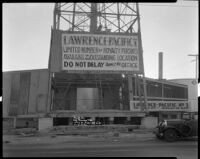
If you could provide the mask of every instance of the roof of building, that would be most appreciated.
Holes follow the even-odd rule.
[[[36,69],[22,70],[17,70],[7,71],[3,71],[3,73],[8,73],[21,72],[27,72],[40,71],[44,71],[49,69],[47,68],[43,68],[45,69]]]
[[[179,78],[175,79],[168,79],[169,81],[180,80],[197,80],[194,78]]]

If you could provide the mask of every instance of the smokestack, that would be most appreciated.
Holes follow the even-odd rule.
[[[159,52],[159,69],[158,67],[159,74],[159,78],[158,76],[159,80],[163,79],[163,52]]]

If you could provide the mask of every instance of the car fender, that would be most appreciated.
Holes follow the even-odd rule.
[[[171,129],[175,130],[176,131],[178,135],[185,136],[189,136],[191,134],[192,130],[190,126],[188,125],[183,125],[180,127],[187,126],[190,128],[190,131],[186,133],[185,133],[182,131],[180,130],[183,128],[172,127],[174,126],[168,126],[165,128],[164,128],[162,132],[164,133],[166,130]]]
[[[178,134],[180,133],[179,129],[175,128],[177,127],[170,126],[166,126],[168,127],[164,128],[162,132],[164,133],[166,130],[171,129],[175,130]]]

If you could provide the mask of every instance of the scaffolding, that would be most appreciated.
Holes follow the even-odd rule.
[[[65,96],[72,86],[73,85],[81,85],[83,84],[91,86],[93,83],[93,87],[99,88],[99,109],[104,109],[103,96],[103,89],[108,89],[112,97],[116,99],[115,102],[118,102],[120,105],[118,109],[128,109],[126,105],[130,105],[128,101],[134,100],[133,95],[132,77],[136,77],[137,88],[133,88],[138,90],[138,94],[142,112],[147,112],[146,107],[147,102],[146,91],[146,84],[144,71],[143,58],[142,42],[141,38],[140,19],[138,3],[56,3],[54,8],[53,29],[55,30],[59,30],[84,33],[117,33],[121,35],[125,34],[129,34],[136,33],[140,44],[139,51],[142,66],[140,71],[133,74],[128,73],[124,73],[125,78],[120,75],[122,74],[117,74],[113,76],[113,80],[108,80],[105,75],[103,77],[101,72],[94,75],[94,76],[86,73],[79,76],[73,75],[74,79],[76,79],[74,82],[70,81],[65,81],[65,85],[67,83],[67,87],[63,85],[60,91],[63,89]],[[58,88],[59,82],[55,77],[53,87]],[[54,96],[52,100],[54,106],[56,101],[55,96],[55,88],[54,92]],[[116,82],[117,77],[117,83],[116,87],[112,87],[113,82]],[[117,93],[113,93],[113,91],[117,91]],[[77,80],[75,77],[78,76]]]

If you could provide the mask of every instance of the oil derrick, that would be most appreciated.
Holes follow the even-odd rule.
[[[99,71],[95,72],[93,77],[87,70],[83,75],[82,71],[79,75],[73,75],[81,78],[79,79],[87,80],[86,85],[88,82],[88,88],[92,83],[99,88],[98,92],[99,100],[99,109],[103,109],[103,99],[105,95],[102,90],[108,89],[112,97],[116,99],[115,102],[120,104],[118,109],[123,109],[123,107],[128,107],[124,109],[129,110],[129,101],[135,100],[139,100],[141,107],[141,111],[146,111],[145,107],[147,102],[146,93],[146,84],[144,71],[142,43],[141,36],[140,23],[139,8],[137,3],[56,3],[54,10],[53,26],[52,30],[65,31],[69,33],[82,34],[88,33],[101,35],[102,34],[107,35],[111,34],[112,35],[124,36],[126,35],[130,36],[132,35],[137,37],[138,43],[138,57],[139,61],[137,64],[138,69],[131,71],[123,71],[116,73],[112,75]],[[49,69],[52,77],[57,70],[61,71],[60,70],[60,66],[54,67],[54,62],[50,61],[57,56],[50,55]],[[59,90],[60,92],[63,91],[66,95],[72,83],[64,81],[68,84],[65,88]],[[63,82],[62,79],[57,78],[57,80],[52,79],[53,83],[54,81],[54,86],[58,86]],[[136,82],[137,91],[133,96],[133,76]],[[113,88],[110,84],[115,82],[121,84],[117,87]],[[107,77],[113,78],[114,79],[109,81]],[[78,85],[82,85],[76,81]],[[112,93],[116,91],[118,93]],[[122,74],[124,75],[122,78]]]

